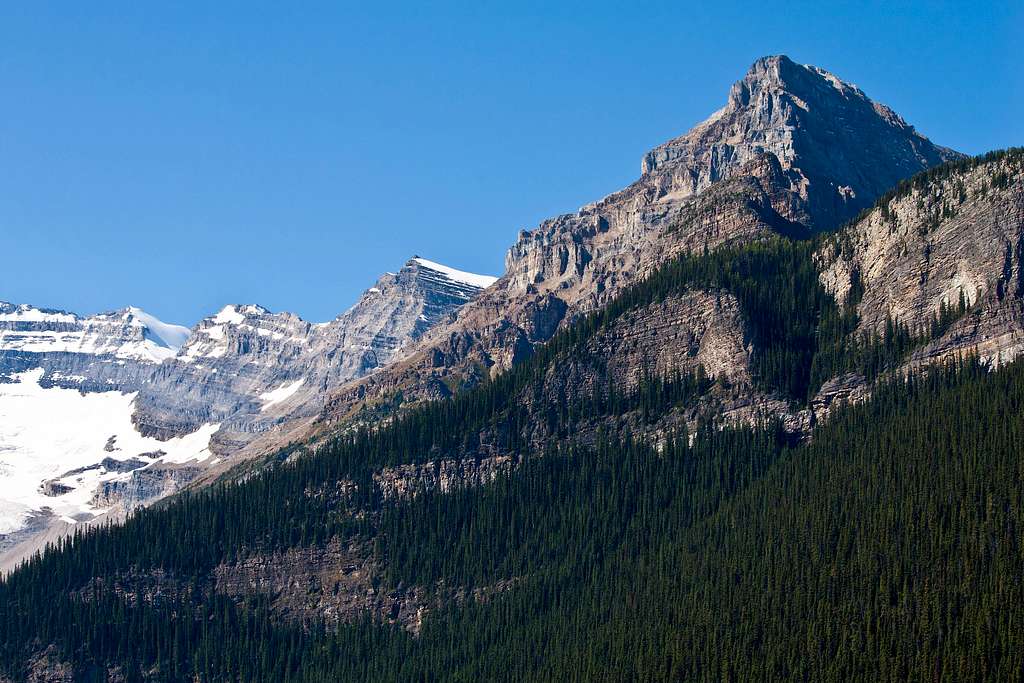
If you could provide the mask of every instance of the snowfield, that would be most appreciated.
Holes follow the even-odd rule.
[[[88,520],[105,510],[92,501],[94,491],[101,482],[130,479],[131,472],[109,472],[99,464],[106,458],[123,461],[135,458],[147,463],[203,461],[210,457],[209,440],[220,425],[205,425],[194,433],[166,441],[139,435],[131,421],[135,394],[123,394],[117,391],[84,394],[74,389],[44,388],[38,384],[44,370],[40,368],[18,375],[16,383],[0,383],[0,534],[9,534],[23,527],[33,513],[48,510],[68,522]],[[44,495],[41,484],[54,479],[61,490],[71,489],[60,495]]]

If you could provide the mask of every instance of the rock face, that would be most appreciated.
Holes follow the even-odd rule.
[[[624,392],[636,388],[644,377],[671,377],[674,373],[689,374],[701,369],[717,381],[701,400],[682,414],[669,413],[658,425],[625,424],[633,434],[648,434],[656,440],[661,431],[685,423],[692,432],[701,418],[720,417],[727,422],[750,424],[769,416],[779,416],[795,431],[807,421],[807,415],[791,414],[787,402],[780,397],[767,394],[755,385],[752,367],[752,348],[746,338],[739,302],[730,293],[693,291],[670,297],[627,313],[589,340],[581,360],[558,364],[546,376],[542,395],[544,402],[564,401],[567,396],[592,394],[609,384]],[[606,425],[602,419],[578,429],[573,438],[585,443],[589,432]],[[540,448],[551,436],[538,429],[532,439]],[[525,395],[522,400],[528,404],[532,399]]]
[[[384,500],[397,500],[411,498],[423,492],[431,492],[450,493],[461,487],[479,486],[492,482],[499,476],[511,472],[517,464],[511,456],[502,455],[485,458],[458,460],[449,459],[418,464],[407,464],[392,468],[384,468],[372,475],[372,479]]]
[[[417,587],[387,591],[379,587],[380,568],[371,561],[371,551],[357,546],[343,546],[335,540],[325,547],[295,548],[279,554],[247,557],[234,564],[218,566],[212,575],[215,591],[237,598],[253,594],[271,595],[273,608],[281,618],[303,622],[321,620],[332,625],[342,622],[354,622],[368,613],[385,623],[397,624],[412,631],[418,631],[424,612],[434,605],[423,588]]]
[[[147,467],[134,468],[129,478],[101,482],[95,491],[93,500],[97,508],[109,508],[116,505],[127,511],[131,511],[150,502],[167,496],[178,491],[194,479],[202,472],[203,468],[197,465],[157,462]]]
[[[726,106],[686,134],[646,153],[638,182],[574,213],[546,221],[536,230],[522,234],[505,259],[511,292],[530,288],[554,292],[570,305],[595,306],[605,296],[675,251],[711,248],[729,240],[747,239],[767,230],[796,233],[833,228],[855,215],[901,179],[960,155],[930,142],[884,105],[872,102],[859,89],[816,67],[797,65],[784,56],[759,59],[743,79],[732,86]],[[717,191],[701,197],[718,184]]]
[[[880,333],[890,320],[917,331],[928,331],[945,308],[948,319],[937,338],[913,351],[901,370],[918,368],[973,353],[993,368],[1024,353],[1024,150],[1014,149],[950,166],[901,188],[829,241],[817,254],[822,266],[821,283],[843,303],[855,297],[859,334]],[[871,387],[863,376],[849,375],[826,382],[811,405],[817,419],[824,418],[835,404],[868,397]]]
[[[744,78],[733,86],[725,107],[686,134],[645,154],[639,181],[575,212],[548,220],[532,231],[523,231],[506,256],[506,274],[477,300],[461,309],[455,321],[432,330],[408,359],[338,392],[325,408],[322,425],[348,419],[362,406],[384,403],[400,392],[405,399],[434,399],[480,380],[486,372],[498,372],[530,354],[534,346],[549,339],[563,323],[600,306],[674,255],[779,233],[799,236],[836,226],[870,204],[897,181],[959,154],[931,143],[885,106],[873,102],[859,89],[818,68],[799,65],[782,56],[759,59]]]
[[[780,214],[814,229],[829,229],[851,218],[895,184],[921,170],[963,155],[930,143],[887,106],[871,101],[860,89],[819,68],[797,64],[783,55],[758,59],[744,78],[733,85],[725,106],[691,131],[646,153],[642,165],[643,176],[660,176],[670,191],[683,195],[698,193],[718,181],[742,173],[743,166],[764,153],[771,153],[780,163],[782,174],[779,200],[776,207]]]
[[[1024,300],[1024,152],[1012,150],[978,162],[967,162],[938,177],[906,187],[842,232],[818,254],[824,265],[822,283],[841,301],[847,301],[856,279],[864,290],[857,306],[860,332],[879,331],[890,318],[915,329],[927,327],[943,308],[958,309],[961,302],[970,310],[951,326],[948,332],[914,356],[916,360],[944,356],[958,351],[977,350],[983,360],[997,364],[1012,359],[1024,348],[1022,307]]]

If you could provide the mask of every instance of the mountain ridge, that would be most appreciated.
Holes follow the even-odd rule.
[[[456,322],[436,327],[407,358],[386,370],[337,391],[321,417],[321,432],[343,424],[367,406],[387,405],[398,394],[407,402],[437,399],[513,366],[570,321],[607,303],[624,288],[650,274],[660,264],[676,256],[779,234],[806,236],[853,218],[899,180],[960,154],[932,144],[887,107],[873,103],[863,92],[825,71],[797,65],[784,56],[760,58],[731,89],[726,106],[691,131],[649,151],[643,158],[641,178],[626,188],[577,210],[542,222],[534,231],[522,231],[506,256],[506,272],[482,297],[459,311]],[[838,128],[861,125],[863,135],[838,135]],[[818,149],[819,140],[831,141],[827,154]],[[783,87],[791,82],[799,88],[795,94]],[[873,140],[861,150],[862,137]]]
[[[0,351],[21,351],[31,353],[48,353],[59,352],[107,355],[149,362],[159,362],[174,355],[188,337],[189,329],[183,326],[168,324],[134,306],[85,316],[62,310],[41,308],[30,305],[0,302]]]
[[[1024,209],[1024,155],[1010,151],[921,173],[834,235],[804,242],[778,237],[680,257],[603,308],[575,321],[522,363],[451,400],[425,403],[371,428],[339,436],[308,453],[296,447],[237,483],[182,498],[128,520],[128,532],[99,530],[103,542],[63,548],[15,575],[23,595],[43,576],[67,577],[79,591],[58,597],[74,624],[89,624],[98,611],[131,608],[158,620],[196,614],[219,627],[245,618],[313,639],[295,641],[306,672],[375,661],[376,651],[352,643],[392,643],[379,678],[394,679],[394,662],[419,652],[424,670],[442,653],[469,669],[497,676],[490,657],[451,648],[450,632],[502,650],[524,619],[564,633],[566,603],[587,610],[588,636],[635,647],[634,626],[662,634],[684,633],[698,642],[760,642],[759,635],[736,630],[750,619],[749,603],[767,590],[789,608],[787,619],[815,613],[814,630],[787,639],[792,623],[759,617],[792,655],[772,654],[775,670],[833,671],[830,657],[807,662],[806,638],[834,652],[827,628],[833,603],[851,616],[855,630],[877,628],[862,607],[875,594],[879,609],[904,615],[885,631],[888,653],[909,629],[934,635],[933,623],[905,605],[957,599],[956,587],[927,584],[935,561],[965,585],[1015,596],[1017,583],[994,580],[1001,568],[1020,564],[1012,541],[1021,513],[1015,436],[997,427],[1024,388],[1021,362],[1003,359],[994,373],[956,326],[989,317],[977,301],[990,300],[997,310],[1021,310],[1022,294],[997,285],[922,339],[902,339],[894,333],[837,348],[857,368],[882,360],[861,401],[837,401],[810,440],[794,438],[773,412],[730,423],[725,411],[742,405],[752,384],[786,382],[808,342],[827,356],[838,315],[840,341],[855,341],[875,323],[873,295],[890,292],[884,281],[866,276],[863,294],[825,294],[835,261],[866,263],[857,241],[932,239],[937,262],[982,226],[997,236],[979,240],[982,271],[1004,254],[1003,230],[1024,234],[1024,214],[1003,212],[1006,206]],[[243,654],[256,672],[252,651],[274,651],[274,637],[217,632],[216,644]],[[912,354],[950,340],[964,343],[951,362],[926,370]],[[732,628],[714,632],[670,609],[678,595]],[[856,641],[844,651],[844,667],[890,672],[890,660],[865,658]],[[965,600],[963,613],[976,625],[987,623],[1006,603]],[[753,376],[700,372],[722,360],[729,343]],[[727,592],[738,584],[751,598],[731,602],[728,615],[709,605],[705,588]],[[9,613],[12,633],[54,633],[31,613]],[[681,671],[700,672],[706,657],[677,642],[673,662]],[[657,636],[633,677],[664,664]],[[955,216],[931,203],[936,196],[951,199],[962,180],[965,195]],[[810,578],[791,571],[811,542],[817,571]],[[818,285],[832,311],[807,309],[802,294]],[[85,658],[55,634],[57,659],[80,665]],[[970,518],[969,549],[951,553],[957,525]],[[879,273],[895,272],[917,294],[918,272],[881,263]],[[870,539],[886,539],[901,534],[882,554],[858,551]],[[961,645],[978,639],[954,619],[947,630]],[[939,280],[922,291],[932,306],[949,289]],[[530,679],[530,658],[509,657],[518,674]],[[998,656],[992,670],[1011,671],[1020,658]],[[145,663],[171,655],[162,644],[141,656]],[[998,488],[985,486],[988,462],[999,470]],[[918,546],[928,548],[929,563],[913,565]],[[969,671],[970,663],[948,657],[949,670]],[[1000,621],[1000,643],[1019,631]],[[1018,263],[1012,255],[1006,282],[1016,283]],[[787,559],[763,553],[766,537]],[[940,656],[942,639],[921,635]],[[779,528],[779,513],[803,520]],[[151,631],[163,644],[171,631],[159,626]],[[643,596],[643,612],[632,609],[629,596]],[[817,485],[786,486],[791,476]],[[844,532],[863,540],[851,551]],[[561,604],[547,595],[582,596]],[[737,532],[748,519],[758,533]],[[969,444],[958,439],[967,420]],[[760,565],[773,579],[756,580]],[[813,590],[819,580],[837,590]],[[501,625],[501,637],[482,625]],[[605,628],[610,606],[616,622]],[[902,259],[902,248],[883,251]]]

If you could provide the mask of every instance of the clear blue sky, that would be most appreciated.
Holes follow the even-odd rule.
[[[935,141],[973,154],[1024,142],[1024,83],[1021,75],[1022,3],[849,3],[850,9],[823,9],[824,3],[483,3],[290,3],[248,2],[5,3],[0,24],[0,298],[90,313],[135,304],[171,322],[191,324],[229,302],[254,302],[324,321],[344,310],[382,272],[396,269],[413,254],[477,272],[498,274],[517,231],[601,197],[635,180],[643,151],[684,131],[723,104],[729,87],[759,55],[780,53],[830,70],[888,104]]]

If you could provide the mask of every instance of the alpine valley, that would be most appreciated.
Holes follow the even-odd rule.
[[[619,192],[518,233],[499,279],[466,273],[417,257],[373,284],[349,310],[326,324],[235,303],[189,328],[165,324],[135,307],[88,317],[21,304],[0,304],[0,545],[6,577],[0,585],[0,681],[1021,680],[1024,676],[1024,412],[1024,150],[1013,147],[972,158],[929,141],[896,113],[824,69],[772,55],[756,61],[710,118],[642,156],[640,178]]]

